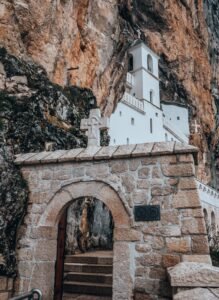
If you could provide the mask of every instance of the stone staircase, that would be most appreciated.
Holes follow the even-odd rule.
[[[65,259],[64,270],[63,299],[71,299],[69,295],[72,295],[72,299],[78,299],[74,297],[77,295],[94,295],[104,297],[112,297],[112,262],[113,258],[112,251],[97,251],[95,252],[90,252],[83,254],[71,255],[67,255]]]

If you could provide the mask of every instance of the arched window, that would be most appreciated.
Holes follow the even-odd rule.
[[[131,125],[134,125],[135,121],[135,119],[133,118],[131,118]]]
[[[153,73],[153,60],[151,55],[149,53],[147,56],[147,68],[149,72]]]
[[[133,71],[133,63],[134,63],[133,59],[133,55],[131,54],[129,54],[128,63],[128,71]]]
[[[153,100],[154,94],[153,90],[150,90],[149,96],[150,98],[150,102],[153,103]]]
[[[165,140],[167,143],[168,140],[168,136],[166,132],[165,134]]]
[[[212,233],[213,235],[216,231],[215,215],[215,214],[212,210],[211,215],[211,227]]]
[[[129,145],[129,138],[127,138],[127,145]]]
[[[206,209],[205,208],[203,209],[204,217],[206,225],[208,225],[208,214]]]

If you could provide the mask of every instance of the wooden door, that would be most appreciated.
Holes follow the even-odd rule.
[[[58,231],[57,248],[57,254],[55,270],[55,279],[54,296],[54,300],[62,300],[63,284],[64,264],[65,244],[66,234],[67,214],[67,210],[65,210],[60,220],[58,227]]]

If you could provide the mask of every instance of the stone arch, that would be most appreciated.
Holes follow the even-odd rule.
[[[60,217],[67,206],[73,201],[79,198],[89,196],[95,197],[104,203],[108,207],[112,214],[113,219],[116,227],[126,227],[126,228],[130,226],[130,216],[127,209],[124,205],[121,199],[117,193],[112,187],[105,183],[99,181],[95,181],[81,182],[82,181],[72,183],[61,188],[54,196],[50,201],[46,209],[41,217],[38,226],[57,226],[59,221]]]

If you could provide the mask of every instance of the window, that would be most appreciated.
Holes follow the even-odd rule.
[[[158,117],[158,113],[155,113],[156,117]]]
[[[181,117],[177,116],[177,120],[180,120],[180,118]]]
[[[134,118],[131,118],[131,125],[134,125],[135,121]]]
[[[121,112],[120,110],[119,115],[122,116],[122,111]]]
[[[151,55],[149,53],[147,56],[147,68],[149,72],[153,73],[153,60]]]
[[[133,55],[130,54],[129,56],[128,63],[128,71],[133,71]]]
[[[116,139],[115,140],[114,138],[113,143],[116,144]]]
[[[150,89],[150,102],[153,103],[153,94],[154,94],[152,89],[151,91]]]
[[[167,143],[168,140],[168,136],[166,132],[165,134],[165,140]]]
[[[173,137],[172,139],[171,137],[171,141],[174,141]]]
[[[203,209],[204,217],[206,225],[208,225],[208,214],[206,209],[205,208]]]
[[[151,118],[150,120],[150,132],[152,135],[153,131],[153,123]]]
[[[127,145],[129,145],[129,138],[127,138]]]

